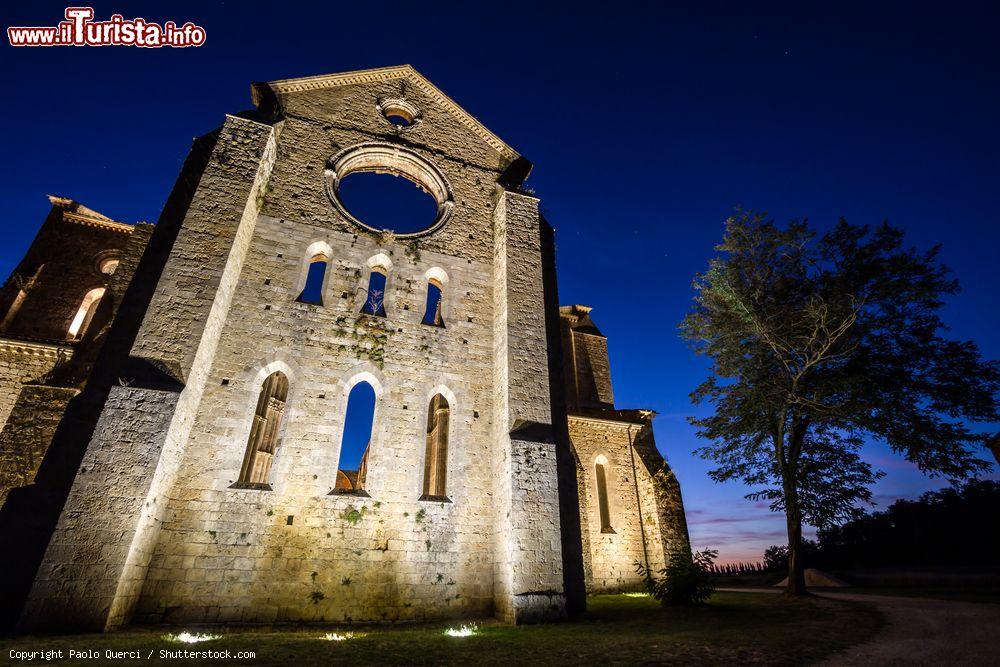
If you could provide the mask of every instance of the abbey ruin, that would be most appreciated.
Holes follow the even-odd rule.
[[[8,546],[0,556],[3,623],[23,631],[110,630],[131,623],[237,623],[386,621],[494,616],[512,624],[557,620],[584,608],[587,592],[639,590],[638,562],[659,570],[672,549],[689,549],[679,485],[654,443],[651,411],[615,407],[606,339],[584,305],[558,306],[554,233],[523,186],[531,164],[408,65],[256,84],[251,88],[256,111],[227,116],[219,129],[196,140],[156,225],[118,223],[70,199],[56,197],[36,239],[0,293],[0,532]],[[419,184],[438,204],[433,224],[419,232],[393,233],[354,217],[340,197],[340,180],[356,172],[389,173]],[[342,469],[340,452],[348,395],[358,383],[369,383],[377,398],[370,443],[359,465]],[[308,281],[318,280],[318,296],[304,299]]]

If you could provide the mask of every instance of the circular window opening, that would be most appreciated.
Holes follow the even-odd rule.
[[[352,223],[370,232],[391,231],[401,238],[415,238],[433,233],[446,224],[454,207],[454,202],[451,188],[443,173],[430,161],[413,151],[401,146],[378,142],[357,145],[344,150],[330,158],[324,171],[326,190],[335,208]]]
[[[419,120],[420,114],[418,109],[406,100],[395,99],[393,100],[383,100],[378,107],[384,118],[391,124],[399,128],[408,128],[415,124]]]
[[[102,253],[98,258],[96,267],[99,272],[104,275],[109,276],[113,275],[119,266],[119,258],[112,255],[106,255]]]
[[[413,124],[413,118],[407,115],[400,113],[386,113],[385,115],[387,120],[391,123],[399,127],[408,127]]]
[[[352,216],[372,228],[391,231],[398,234],[410,234],[428,229],[434,222],[438,214],[438,204],[432,196],[407,178],[385,173],[361,171],[348,174],[339,180],[339,193],[342,203]]]

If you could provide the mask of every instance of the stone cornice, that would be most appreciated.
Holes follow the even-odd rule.
[[[253,103],[258,107],[262,100],[262,94],[268,87],[277,94],[283,94],[336,87],[355,84],[377,82],[405,78],[438,102],[462,123],[504,157],[512,161],[520,157],[518,153],[493,133],[439,89],[409,65],[396,66],[325,75],[279,80],[253,84],[251,90]]]
[[[18,353],[24,355],[56,358],[63,357],[68,358],[72,356],[74,350],[68,345],[63,345],[55,343],[48,343],[9,338],[0,338],[0,351],[9,351]]]
[[[598,417],[569,414],[567,420],[571,422],[575,421],[617,426],[624,428],[631,426],[642,426],[644,422],[636,421],[629,421],[621,419],[607,418],[596,418]]]
[[[87,226],[95,227],[130,234],[134,231],[134,226],[124,223],[69,211],[63,211],[63,220]]]
[[[570,412],[567,415],[568,421],[575,421],[597,423],[608,425],[614,425],[622,427],[635,426],[645,426],[652,422],[643,419],[642,414],[649,412],[650,416],[655,415],[655,411],[648,410],[609,410],[596,413],[589,413],[585,414]]]
[[[113,220],[69,198],[52,195],[47,196],[54,209],[60,210],[64,221],[131,234],[135,226]]]

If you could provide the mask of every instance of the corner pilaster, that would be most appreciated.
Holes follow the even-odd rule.
[[[248,250],[275,156],[276,132],[272,126],[229,115],[220,129],[209,160],[180,222],[174,243],[131,351],[130,375],[110,393],[40,567],[18,626],[21,631],[54,630],[63,628],[111,630],[128,622],[138,599],[188,437]],[[182,173],[178,186],[192,175]]]
[[[537,198],[501,190],[494,214],[494,377],[496,392],[494,411],[496,527],[495,544],[494,600],[497,617],[511,623],[528,623],[564,618],[566,614],[563,580],[556,445],[552,430],[540,221]]]

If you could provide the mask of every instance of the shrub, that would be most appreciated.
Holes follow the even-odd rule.
[[[702,604],[711,596],[714,588],[710,580],[710,569],[719,552],[708,549],[693,553],[683,549],[671,551],[666,567],[658,571],[659,577],[641,563],[636,563],[636,571],[644,578],[649,594],[666,606]]]

